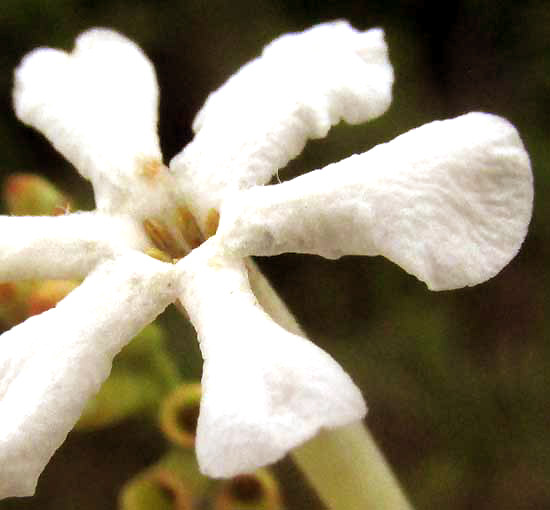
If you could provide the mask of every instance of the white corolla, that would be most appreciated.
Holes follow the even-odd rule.
[[[346,254],[384,255],[437,290],[473,285],[491,278],[515,256],[525,236],[531,214],[533,191],[529,160],[514,126],[501,118],[480,112],[422,126],[371,150],[281,184],[264,185],[304,148],[307,139],[323,137],[340,120],[356,124],[380,116],[390,105],[393,74],[381,29],[360,32],[341,21],[280,37],[210,96],[194,121],[195,139],[166,168],[162,162],[157,133],[158,88],[153,66],[137,45],[112,30],[94,29],[81,34],[72,53],[41,47],[25,57],[15,74],[14,105],[19,119],[42,132],[93,186],[97,209],[54,217],[0,217],[0,281],[27,279],[83,279],[83,283],[52,309],[18,325],[0,337],[0,497],[31,495],[43,468],[74,425],[87,402],[109,374],[114,355],[173,301],[179,300],[196,328],[204,360],[202,401],[197,434],[197,454],[202,471],[214,477],[228,477],[274,461],[324,427],[336,427],[362,418],[366,410],[362,395],[342,368],[327,354],[307,340],[282,329],[260,307],[250,287],[245,263],[247,256],[297,252],[335,258]]]

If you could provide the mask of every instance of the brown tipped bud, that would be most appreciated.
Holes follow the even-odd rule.
[[[72,209],[72,205],[71,200],[51,183],[42,177],[32,174],[16,174],[7,178],[4,184],[3,197],[9,213],[13,215],[56,215],[63,214]]]
[[[251,474],[241,475],[223,482],[219,493],[215,501],[214,510],[282,510],[282,506],[279,487],[278,483],[272,475],[265,469],[261,469]]]
[[[66,280],[47,280],[39,282],[31,292],[28,298],[27,305],[27,315],[30,316],[39,314],[53,307],[80,284],[79,282]]]
[[[31,282],[8,282],[4,283],[0,283],[0,323],[6,326],[13,326],[21,322],[27,318],[27,301],[31,286]]]
[[[0,283],[0,320],[2,324],[11,326],[20,322],[22,314],[16,299],[16,284],[12,281],[7,283]]]
[[[201,394],[201,387],[199,383],[181,385],[169,395],[162,403],[160,413],[160,425],[161,429],[168,439],[179,446],[190,448],[194,446],[198,416],[199,414]]]

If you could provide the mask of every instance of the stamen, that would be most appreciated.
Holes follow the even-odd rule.
[[[189,245],[193,249],[199,246],[204,240],[197,223],[194,217],[186,206],[178,208],[178,222],[180,230],[184,238]]]
[[[208,212],[206,220],[205,233],[207,238],[214,236],[216,233],[219,225],[220,217],[219,213],[216,209],[212,208]]]
[[[219,214],[215,209],[211,209],[207,216],[205,229],[207,237],[202,233],[194,217],[186,205],[177,205],[179,206],[165,210],[162,217],[156,216],[152,218],[146,218],[143,222],[143,228],[157,250],[149,250],[145,253],[159,260],[174,262],[184,257],[191,251],[198,247],[209,237],[215,234],[219,223]]]
[[[144,229],[149,237],[158,249],[169,255],[171,259],[179,259],[185,256],[189,252],[175,237],[170,231],[166,224],[160,220],[154,219],[146,219],[143,223]]]
[[[145,253],[151,257],[155,259],[159,260],[163,262],[171,263],[173,262],[173,258],[167,253],[155,247],[150,247],[152,248],[147,249]]]
[[[161,221],[153,219],[147,219],[143,221],[143,226],[147,234],[154,244],[158,248],[163,251],[168,252],[168,246],[166,240],[169,235],[170,235],[167,229]]]

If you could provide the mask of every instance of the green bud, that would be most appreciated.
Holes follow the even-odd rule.
[[[155,419],[158,414],[159,406],[172,387],[175,387],[179,378],[177,371],[165,350],[165,336],[161,327],[153,323],[143,329],[119,354],[115,359],[111,374],[101,388],[98,394],[89,401],[86,408],[77,425],[80,430],[97,429],[112,425],[132,416],[140,414],[146,414]]]
[[[168,391],[176,387],[180,381],[178,370],[167,350],[166,343],[166,336],[162,327],[155,323],[151,323],[142,330],[121,352],[117,357],[114,364],[123,367],[131,371],[147,374],[161,385]]]
[[[94,430],[115,424],[131,416],[145,412],[156,406],[164,390],[149,377],[145,375],[128,371],[115,365],[109,378],[105,381],[97,395],[90,399],[76,426],[80,430]]]
[[[72,205],[71,200],[51,183],[42,177],[32,174],[15,174],[7,178],[4,184],[3,197],[9,213],[13,215],[56,215],[63,214],[72,209]]]

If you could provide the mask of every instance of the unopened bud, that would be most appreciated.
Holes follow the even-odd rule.
[[[71,200],[51,183],[42,177],[32,174],[15,174],[7,178],[4,184],[3,193],[3,198],[9,213],[13,215],[58,215],[63,214],[72,209]]]
[[[0,322],[6,326],[13,326],[21,322],[27,318],[27,301],[29,293],[31,289],[31,282],[24,281],[20,282],[10,282],[0,283]]]
[[[179,385],[181,379],[176,365],[173,358],[167,349],[165,332],[159,324],[152,323],[147,326],[130,342],[124,347],[114,361],[114,366],[126,369],[135,373],[139,373],[153,381],[167,393]],[[158,405],[155,411],[158,412]]]
[[[53,307],[79,285],[80,282],[68,280],[46,280],[38,282],[28,297],[27,306],[27,316],[37,315]]]
[[[114,366],[109,378],[104,382],[99,392],[89,400],[86,407],[77,424],[78,430],[95,430],[111,426],[133,416],[144,413],[155,406],[162,394],[163,389],[148,377],[142,374],[136,373]]]
[[[130,417],[138,415],[147,415],[154,419],[158,416],[159,406],[165,396],[171,389],[176,387],[179,381],[179,374],[171,359],[165,350],[165,336],[163,330],[159,325],[152,323],[144,328],[115,358],[110,376],[103,384],[99,392],[89,400],[85,409],[77,425],[78,429],[98,429],[110,426]]]

